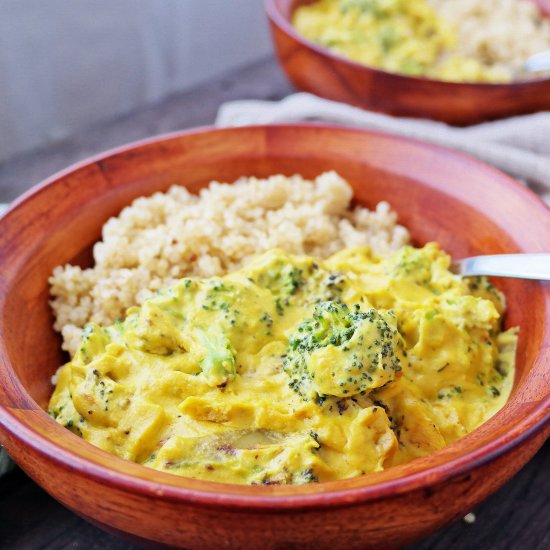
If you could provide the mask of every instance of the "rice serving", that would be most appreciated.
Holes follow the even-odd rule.
[[[387,202],[380,202],[373,211],[360,207],[351,207],[352,187],[335,172],[327,172],[310,181],[299,176],[287,177],[277,174],[266,179],[242,178],[232,184],[213,182],[197,195],[190,194],[184,186],[174,185],[167,192],[137,199],[104,225],[101,240],[93,247],[95,266],[88,269],[70,265],[56,267],[50,279],[52,299],[51,303],[55,316],[54,328],[63,335],[63,349],[74,355],[81,338],[81,330],[88,321],[105,325],[125,316],[127,308],[140,304],[154,292],[173,283],[185,276],[208,277],[222,275],[240,267],[254,255],[273,248],[281,248],[289,253],[302,254],[325,258],[345,247],[370,246],[378,255],[386,255],[408,243],[408,231],[396,223],[397,217]]]

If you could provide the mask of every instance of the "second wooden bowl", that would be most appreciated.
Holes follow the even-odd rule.
[[[102,224],[138,196],[149,195],[179,182],[195,193],[211,180],[232,181],[243,175],[263,177],[279,173],[309,177],[334,168],[352,184],[356,202],[372,207],[381,200],[389,200],[418,244],[434,239],[457,257],[486,253],[541,252],[550,250],[550,211],[529,191],[496,170],[442,148],[379,134],[312,125],[260,127],[185,132],[133,144],[91,159],[50,178],[18,201],[0,220],[0,441],[21,467],[46,490],[67,507],[105,529],[146,542],[188,548],[393,548],[409,543],[464,515],[517,472],[539,448],[548,433],[550,356],[550,287],[533,281],[503,280],[498,283],[508,298],[507,326],[518,325],[521,329],[514,389],[509,402],[498,414],[462,440],[430,456],[379,473],[341,481],[300,486],[239,486],[182,478],[122,460],[82,440],[49,417],[44,410],[52,390],[50,377],[64,360],[48,303],[48,277],[56,265],[67,263],[89,264],[91,245],[100,238]]]
[[[501,84],[459,83],[440,81],[388,72],[351,61],[300,36],[291,23],[292,14],[298,6],[311,3],[311,0],[266,0],[266,7],[275,49],[282,67],[291,81],[297,88],[330,99],[347,103],[367,109],[399,116],[428,118],[456,125],[466,125],[508,116],[550,109],[550,78],[545,78]],[[549,10],[548,0],[537,0],[543,9]]]

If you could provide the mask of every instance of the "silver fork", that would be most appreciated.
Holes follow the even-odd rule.
[[[464,276],[488,276],[531,279],[546,281],[550,281],[550,254],[506,254],[504,255],[489,255],[466,258],[454,261],[451,266],[451,270],[455,273]]]

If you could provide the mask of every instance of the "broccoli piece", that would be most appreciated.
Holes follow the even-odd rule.
[[[298,267],[278,261],[270,269],[261,274],[258,284],[270,290],[275,295],[282,297],[289,297],[297,293],[298,290],[305,282],[302,269]]]
[[[340,11],[344,14],[355,10],[360,13],[369,14],[378,19],[389,14],[390,10],[379,0],[346,0],[341,4]]]
[[[80,345],[75,355],[75,361],[83,365],[87,365],[92,361],[94,357],[104,352],[107,345],[114,339],[108,330],[94,323],[88,323],[83,327]]]
[[[311,282],[310,277],[318,268],[313,259],[306,257],[288,255],[279,250],[275,249],[257,258],[251,265],[249,269],[254,273],[254,282],[260,287],[268,289],[274,296],[282,301],[298,294]]]
[[[401,368],[398,350],[402,349],[402,341],[396,327],[396,319],[392,312],[383,313],[373,309],[361,311],[358,303],[352,311],[346,304],[330,301],[326,301],[316,304],[312,317],[305,320],[289,338],[289,344],[283,364],[284,369],[290,378],[289,386],[301,396],[305,401],[314,400],[321,405],[328,396],[349,397],[358,394],[364,395],[394,379]]]
[[[213,326],[206,329],[198,328],[194,330],[195,336],[195,345],[192,352],[203,358],[200,361],[200,367],[207,383],[211,386],[221,386],[233,379],[236,373],[236,367],[234,353],[230,342],[226,335],[221,331],[219,327]]]
[[[493,303],[500,316],[502,316],[506,308],[506,303],[505,296],[492,284],[488,281],[486,277],[469,277],[464,279],[469,288],[470,292],[473,296],[489,300]]]
[[[432,259],[427,248],[416,249],[410,246],[405,246],[393,255],[392,259],[393,267],[393,271],[392,275],[396,278],[401,279],[406,279],[414,282],[422,286],[430,283],[432,279]]]

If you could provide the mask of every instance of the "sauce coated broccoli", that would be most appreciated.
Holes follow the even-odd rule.
[[[346,304],[330,301],[324,301],[316,305],[312,317],[305,320],[289,338],[289,345],[284,362],[284,369],[291,379],[289,386],[306,401],[315,400],[321,404],[327,396],[348,397],[358,394],[364,395],[394,379],[401,368],[399,357],[396,352],[402,345],[396,326],[395,316],[391,313],[381,313],[374,309],[361,311],[358,303],[352,311]]]

